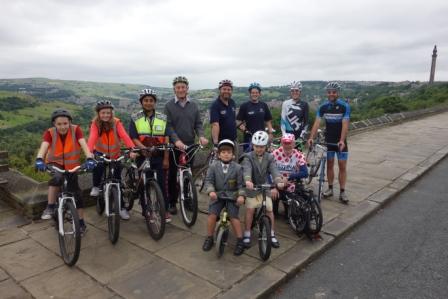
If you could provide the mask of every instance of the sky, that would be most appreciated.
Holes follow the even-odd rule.
[[[255,81],[263,86],[284,85],[294,80],[348,80],[383,81],[428,80],[433,46],[438,45],[436,80],[448,81],[448,0],[409,1],[395,0],[278,0],[274,1],[256,0],[229,0],[225,1],[203,0],[125,0],[37,0],[33,1],[13,0],[0,0],[1,13],[0,24],[0,78],[43,77],[57,79],[146,84],[152,86],[169,87],[174,76],[183,74],[189,78],[191,89],[215,88],[221,79],[229,78],[238,86],[245,86]]]

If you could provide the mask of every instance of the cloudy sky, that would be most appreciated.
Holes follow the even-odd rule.
[[[265,86],[286,84],[292,80],[379,80],[383,81],[428,80],[432,49],[435,43],[439,48],[436,79],[448,81],[448,0],[409,1],[395,0],[338,0],[238,0],[217,1],[209,0],[129,0],[123,1],[115,0],[38,0],[34,1],[14,0],[0,0],[1,9],[0,28],[0,78],[42,77],[107,82],[141,83],[156,86],[169,86],[174,75],[183,74],[190,78],[192,88],[214,88],[220,79],[231,78],[240,87],[256,80]]]

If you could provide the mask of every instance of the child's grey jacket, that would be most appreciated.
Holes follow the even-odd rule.
[[[226,174],[224,174],[221,161],[217,160],[208,168],[206,177],[205,182],[206,193],[215,192],[219,193],[225,191],[226,196],[237,198],[239,196],[245,196],[245,191],[243,185],[244,184],[242,167],[238,164],[233,161],[228,164],[229,168]]]

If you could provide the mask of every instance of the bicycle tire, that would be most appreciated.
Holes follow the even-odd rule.
[[[125,175],[123,181],[124,182],[123,186],[123,190],[124,192],[122,193],[123,197],[124,208],[128,211],[131,211],[134,205],[135,198],[139,196],[137,192],[136,183],[134,169],[132,168],[128,168],[125,173]]]
[[[220,257],[223,255],[226,244],[227,246],[227,242],[229,231],[229,229],[227,228],[219,227],[218,230],[216,240],[216,244],[217,256]]]
[[[202,192],[204,188],[205,184],[205,180],[207,171],[209,167],[208,160],[205,165],[201,168],[193,178],[194,179],[194,183],[196,187],[199,187],[199,192]]]
[[[79,217],[76,209],[74,205],[71,201],[67,201],[64,206],[62,214],[63,218],[64,236],[61,236],[58,231],[59,244],[60,248],[60,252],[65,264],[71,267],[71,266],[75,265],[79,257],[81,245],[80,225],[79,221]],[[67,225],[68,224],[67,228],[71,228],[75,231],[69,232],[65,228],[66,219],[68,220]],[[66,238],[66,234],[71,237],[72,241],[70,244]],[[68,250],[68,247],[73,247],[72,250]],[[66,217],[67,214],[70,217]]]
[[[198,211],[198,197],[196,187],[193,181],[191,174],[188,172],[184,172],[183,181],[183,188],[182,192],[184,197],[182,200],[181,193],[179,193],[179,199],[181,211],[182,219],[184,223],[188,228],[194,225],[197,219]]]
[[[146,195],[144,200],[147,200],[146,205],[146,211],[144,211],[145,219],[146,224],[150,235],[154,240],[159,240],[163,237],[165,230],[166,219],[165,218],[165,207],[164,198],[161,190],[158,184],[155,180],[151,179],[147,181],[147,182],[145,191]]]
[[[258,238],[259,252],[260,258],[264,261],[268,260],[270,256],[271,252],[272,245],[271,230],[271,225],[270,220],[267,215],[263,215],[259,220],[258,225],[258,231],[259,235]]]
[[[321,230],[323,222],[323,217],[322,210],[319,203],[317,201],[313,200],[309,203],[309,209],[310,207],[308,222],[305,231],[306,235],[310,238],[314,235],[318,234]]]
[[[307,153],[306,160],[308,164],[309,162],[307,161],[313,160],[313,162],[310,166],[309,173],[309,175],[307,179],[307,184],[309,184],[311,183],[313,178],[316,177],[317,174],[320,168],[322,162],[322,158],[320,158],[318,157],[318,153],[313,149]]]
[[[120,199],[118,193],[118,189],[112,185],[109,190],[110,190],[109,197],[109,206],[108,227],[108,231],[109,239],[113,245],[118,241],[120,228]]]
[[[294,198],[296,199],[291,200],[291,202],[290,206],[288,210],[288,217],[289,223],[293,231],[300,237],[305,230],[305,229],[308,222],[308,216],[303,206],[305,204],[302,199]]]

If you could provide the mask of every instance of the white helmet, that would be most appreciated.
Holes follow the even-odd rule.
[[[254,133],[252,137],[252,144],[254,145],[261,146],[265,146],[268,144],[269,136],[265,131],[258,131]]]
[[[291,82],[290,86],[290,90],[297,90],[301,91],[302,89],[302,83],[299,81],[294,81],[292,82]]]
[[[234,142],[228,139],[224,139],[219,142],[217,148],[218,146],[218,152],[219,150],[222,146],[228,146],[232,147],[232,151],[236,150],[235,149],[235,145]]]

